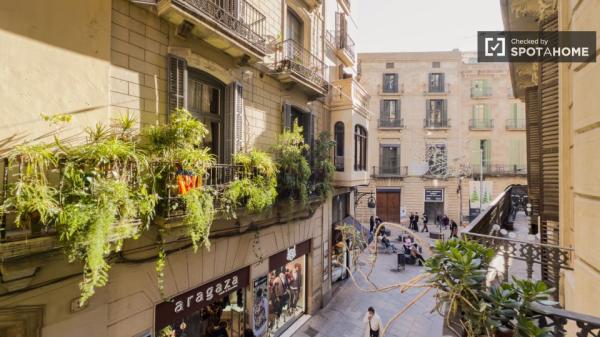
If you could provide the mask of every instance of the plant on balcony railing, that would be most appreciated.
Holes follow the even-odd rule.
[[[176,169],[178,189],[186,210],[184,220],[195,251],[198,249],[199,245],[209,245],[208,236],[215,213],[214,204],[214,192],[211,188],[202,186],[202,180],[210,166],[214,165],[215,161],[214,156],[210,154],[209,148],[203,146],[203,140],[208,131],[202,123],[191,116],[189,112],[180,109],[173,112],[170,116],[170,123],[151,127],[144,132],[149,144],[148,149],[153,156],[155,178],[160,195],[168,195],[168,191],[160,190],[174,188],[170,178],[172,178],[171,172]]]
[[[240,178],[235,180],[231,183],[226,191],[224,196],[232,214],[235,218],[235,210],[239,208],[245,208],[252,213],[257,213],[263,211],[274,204],[277,196],[277,168],[275,163],[268,153],[256,150],[252,150],[248,152],[235,154],[234,162],[239,168],[240,174]]]
[[[305,155],[308,150],[308,145],[304,143],[304,138],[302,134],[302,127],[298,125],[296,120],[291,130],[286,130],[279,136],[277,144],[273,148],[273,152],[278,166],[277,187],[279,197],[283,199],[288,198],[299,201],[303,203],[307,201],[309,193],[308,183],[311,175],[311,169]]]
[[[331,158],[331,153],[336,143],[331,138],[329,132],[322,132],[316,141],[313,151],[312,179],[313,185],[313,193],[322,197],[327,197],[332,193],[333,189],[332,182],[334,173],[336,169]]]
[[[473,241],[465,240],[450,240],[445,242],[440,240],[435,243],[434,254],[426,263],[427,270],[432,276],[431,280],[433,287],[438,290],[436,297],[436,308],[441,314],[445,315],[446,325],[457,336],[477,337],[482,336],[506,336],[539,337],[548,335],[549,330],[539,326],[535,320],[537,314],[531,309],[534,303],[553,306],[556,302],[548,301],[552,292],[542,281],[521,280],[513,279],[512,283],[504,282],[492,286],[488,288],[486,284],[486,277],[491,261],[495,254],[493,250]]]

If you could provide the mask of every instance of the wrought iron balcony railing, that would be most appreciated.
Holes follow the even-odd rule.
[[[408,166],[373,166],[373,176],[376,177],[383,177],[381,178],[388,177],[393,178],[406,177],[408,174]]]
[[[509,130],[525,130],[526,126],[525,119],[507,119],[506,122],[506,129]]]
[[[472,174],[476,176],[480,175],[480,173],[487,176],[516,176],[521,175],[525,176],[527,173],[527,165],[490,164],[485,164],[483,165],[472,165],[471,170]]]
[[[441,85],[423,84],[423,93],[426,94],[445,94],[450,93],[450,83],[446,83]]]
[[[318,87],[322,91],[327,92],[328,88],[328,83],[324,77],[324,65],[323,61],[302,46],[301,44],[294,40],[289,39],[282,42],[278,45],[275,63],[275,72],[281,72],[290,71],[304,80]]]
[[[424,128],[429,129],[445,129],[450,128],[450,119],[437,119],[425,118],[424,121]]]
[[[221,29],[228,34],[237,39],[254,47],[263,53],[266,53],[266,16],[245,0],[218,1],[212,0],[173,0],[174,3],[180,5],[189,11],[202,17],[212,21]]]
[[[335,37],[336,45],[337,49],[342,49],[346,51],[352,60],[355,60],[355,50],[354,52],[355,43],[347,33],[343,33],[342,31],[336,29],[335,33]]]
[[[378,122],[378,127],[381,128],[403,128],[405,127],[404,122],[402,118],[397,118],[395,119],[379,119]]]
[[[493,129],[494,127],[494,121],[493,119],[489,119],[483,118],[485,119],[470,119],[469,122],[469,128],[472,130],[484,130]]]

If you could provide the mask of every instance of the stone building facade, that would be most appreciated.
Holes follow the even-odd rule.
[[[477,64],[475,54],[456,51],[445,52],[383,53],[365,53],[359,55],[361,82],[372,98],[369,106],[375,121],[369,136],[369,170],[373,178],[367,190],[377,194],[377,213],[382,219],[395,222],[404,221],[410,212],[427,213],[431,223],[440,215],[446,214],[453,219],[467,221],[479,211],[481,199],[483,207],[510,184],[524,184],[526,171],[523,107],[510,93],[511,86],[507,64]],[[483,173],[483,185],[479,185],[480,173]],[[367,219],[370,213],[365,211],[362,218]]]
[[[355,152],[351,133],[356,123],[367,130],[369,117],[364,107],[367,96],[355,81],[355,56],[347,50],[348,32],[326,19],[350,15],[349,1],[269,0],[202,1],[180,0],[140,1],[29,1],[0,4],[0,43],[6,47],[0,56],[1,67],[0,152],[6,157],[17,144],[52,141],[54,136],[77,142],[82,138],[81,130],[126,114],[136,117],[138,128],[168,122],[169,112],[175,108],[197,109],[212,133],[218,135],[214,149],[220,163],[230,162],[232,152],[254,148],[269,151],[280,133],[295,120],[304,127],[305,140],[311,144],[321,131],[333,132],[335,122],[343,119],[347,126],[347,154]],[[156,230],[150,230],[137,240],[125,243],[122,254],[114,259],[109,284],[99,289],[84,308],[77,306],[82,265],[67,262],[55,235],[32,236],[3,221],[0,296],[0,336],[158,336],[167,316],[175,329],[196,310],[205,310],[196,297],[237,280],[218,301],[229,300],[227,326],[230,336],[242,336],[244,328],[252,328],[256,291],[264,278],[285,267],[302,269],[301,290],[295,301],[299,308],[262,334],[279,335],[320,308],[331,293],[334,214],[352,217],[355,186],[369,182],[365,172],[350,170],[352,158],[347,157],[348,174],[336,173],[334,196],[302,206],[294,205],[277,206],[265,214],[233,220],[217,219],[209,248],[194,253],[179,230],[175,230],[169,243],[164,297],[158,291],[154,260],[156,253]],[[68,113],[73,121],[59,130],[40,119],[40,115],[50,116]],[[218,100],[219,118],[213,119],[202,112],[207,100]],[[328,82],[340,80],[337,70],[342,63],[349,73],[335,92]],[[326,42],[325,31],[338,29],[336,42]],[[351,95],[338,96],[349,89]],[[342,193],[344,202],[336,201]]]

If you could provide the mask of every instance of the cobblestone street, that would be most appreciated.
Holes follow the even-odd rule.
[[[296,337],[362,337],[364,333],[363,319],[368,307],[372,305],[380,316],[384,325],[420,292],[421,288],[409,290],[403,293],[396,289],[388,292],[367,292],[359,290],[352,280],[348,279],[335,290],[329,303],[291,336]],[[423,297],[390,326],[385,336],[416,337],[441,336],[442,330],[442,317],[435,312],[431,312],[434,307],[434,294],[432,290]],[[371,279],[378,287],[407,281],[422,272],[424,267],[407,265],[405,270],[400,272],[391,271],[396,265],[396,254],[380,254]],[[359,261],[360,267],[364,272],[368,271],[369,265],[364,254]],[[360,274],[355,272],[355,276],[359,285],[366,288],[366,283]],[[392,228],[392,238],[397,238],[399,231]],[[401,244],[396,240],[391,242],[399,248]]]

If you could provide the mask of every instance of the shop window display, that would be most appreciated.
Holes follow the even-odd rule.
[[[196,312],[182,318],[180,322],[174,322],[161,330],[158,337],[242,337],[244,334],[245,321],[244,323],[245,293],[244,289],[239,289],[210,304]]]
[[[301,256],[289,262],[283,266],[270,271],[269,276],[269,336],[276,336],[287,328],[299,317],[305,312],[305,256]]]

